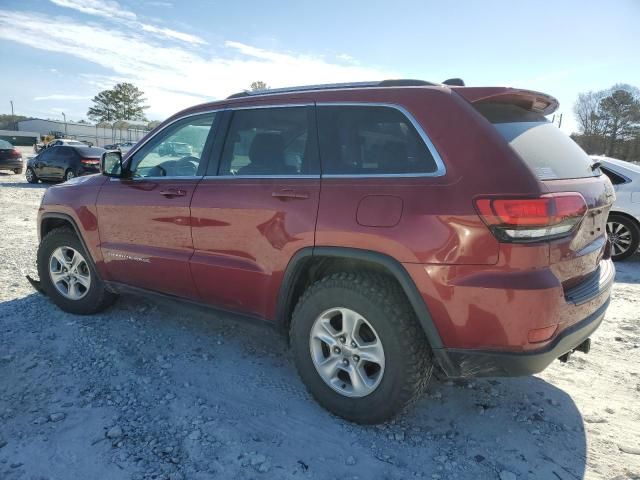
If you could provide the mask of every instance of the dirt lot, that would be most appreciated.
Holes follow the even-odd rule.
[[[99,315],[86,318],[63,313],[31,289],[23,275],[35,272],[36,210],[47,185],[26,185],[22,176],[0,174],[0,227],[2,242],[0,269],[0,479],[110,479],[353,478],[502,479],[640,479],[640,255],[618,266],[617,281],[605,324],[597,331],[590,355],[576,354],[567,365],[556,362],[541,375],[527,378],[435,383],[412,411],[390,424],[361,428],[331,416],[312,401],[296,375],[285,340],[266,326],[252,324],[229,315],[201,311],[166,302],[161,303],[124,296],[114,307]]]

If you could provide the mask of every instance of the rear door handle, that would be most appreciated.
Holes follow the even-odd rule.
[[[160,194],[168,198],[186,196],[186,190],[180,189],[170,188],[168,189],[162,190],[161,189]]]
[[[278,191],[272,192],[272,197],[282,199],[280,200],[295,199],[308,199],[310,195],[306,192],[293,190],[294,189],[284,189]]]

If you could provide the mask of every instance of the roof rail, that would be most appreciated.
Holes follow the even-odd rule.
[[[414,86],[434,86],[438,84],[422,80],[404,79],[391,79],[391,80],[360,82],[351,82],[343,83],[323,84],[281,88],[271,89],[265,89],[253,91],[245,91],[236,93],[226,98],[229,99],[258,96],[270,94],[289,93],[319,90],[346,89],[351,88],[378,87],[391,87]]]

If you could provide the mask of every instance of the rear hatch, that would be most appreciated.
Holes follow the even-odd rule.
[[[570,213],[573,208],[574,224],[568,231],[561,231],[540,239],[549,243],[549,262],[554,273],[562,283],[568,299],[571,291],[584,286],[584,282],[598,283],[594,277],[609,275],[609,265],[601,267],[601,259],[610,257],[605,229],[608,212],[615,198],[613,188],[609,180],[575,142],[543,116],[553,112],[558,105],[554,98],[535,92],[506,89],[496,89],[495,94],[480,94],[481,89],[468,89],[477,91],[469,96],[476,109],[491,122],[497,131],[540,181],[550,197],[561,200],[553,209],[564,203]]]

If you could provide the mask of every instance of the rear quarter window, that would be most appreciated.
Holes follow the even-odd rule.
[[[438,171],[438,165],[433,155],[416,129],[406,115],[396,108],[384,106],[337,106],[319,106],[317,110],[320,147],[323,174],[355,175],[433,174]]]
[[[528,111],[516,105],[484,103],[475,105],[477,109],[496,129],[509,145],[532,170],[540,180],[548,180],[592,177],[600,175],[599,169],[592,169],[592,160],[574,141],[557,127],[540,114]]]

